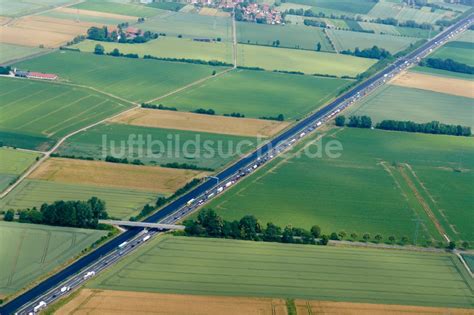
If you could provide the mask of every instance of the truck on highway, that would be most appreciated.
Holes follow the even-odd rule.
[[[217,193],[219,193],[223,191],[223,187],[219,187],[218,189],[217,187]]]
[[[148,238],[149,240],[151,236],[149,235],[145,236],[142,240],[144,242],[148,240]]]
[[[121,249],[125,247],[128,243],[127,241],[124,242],[118,245],[118,249]]]
[[[45,301],[40,301],[38,305],[34,307],[33,311],[35,312],[33,313],[37,313],[41,310],[45,308],[46,308],[47,304]]]
[[[193,198],[194,199],[190,199],[187,203],[188,206],[192,204],[193,203],[195,199]]]
[[[90,271],[86,273],[83,277],[84,280],[88,279],[94,276],[95,275],[95,271]]]
[[[70,289],[70,286],[63,286],[60,290],[61,293],[64,293],[70,291],[71,287]]]

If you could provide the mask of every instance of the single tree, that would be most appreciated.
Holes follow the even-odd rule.
[[[341,240],[345,238],[347,235],[348,234],[344,231],[340,231],[338,234],[338,235]]]
[[[350,236],[351,238],[351,239],[355,241],[358,237],[358,234],[354,232],[353,233],[352,232]]]
[[[335,122],[336,126],[343,127],[345,125],[345,121],[346,119],[344,115],[341,115],[336,117]]]
[[[466,250],[469,249],[470,245],[468,241],[463,241],[461,245],[462,245],[462,248]]]
[[[374,238],[375,238],[376,242],[379,243],[383,238],[384,237],[380,234],[376,234]]]
[[[371,237],[369,233],[365,233],[363,236],[364,241],[367,242],[369,241]]]
[[[321,229],[318,225],[314,225],[312,226],[310,231],[312,235],[316,238],[319,238],[321,234]]]
[[[392,235],[388,237],[388,241],[389,240],[391,244],[394,244],[396,240],[396,237]]]
[[[12,221],[14,220],[14,216],[15,214],[14,210],[10,209],[8,210],[7,211],[4,216],[4,221]]]
[[[321,44],[319,41],[316,46],[316,51],[321,51]]]
[[[456,247],[456,243],[452,241],[450,241],[447,247],[449,250],[454,250]]]
[[[100,44],[96,44],[94,51],[94,54],[103,55],[104,55],[105,50],[103,46]]]
[[[401,241],[402,245],[403,245],[407,243],[408,243],[409,239],[407,236],[402,236]]]
[[[339,240],[339,237],[337,233],[336,232],[332,232],[330,236],[329,235],[330,240]]]
[[[322,235],[320,240],[319,243],[321,245],[327,245],[329,241],[329,237],[326,235]]]

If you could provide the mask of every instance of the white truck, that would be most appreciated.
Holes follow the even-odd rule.
[[[60,290],[61,293],[64,293],[70,291],[71,287],[70,289],[70,286],[63,286]]]
[[[84,280],[88,279],[94,276],[95,275],[95,271],[90,271],[86,273],[83,277]]]
[[[148,238],[149,240],[151,236],[149,235],[145,236],[142,240],[144,242],[148,240]]]
[[[119,245],[118,246],[119,249],[121,249],[125,247],[128,243],[126,240],[125,242],[124,242]]]
[[[33,311],[35,312],[33,313],[37,313],[41,310],[45,308],[46,308],[47,304],[45,301],[40,301],[38,305],[34,307]]]
[[[192,198],[194,199],[190,199],[187,203],[187,206],[191,205],[194,201],[196,199]]]

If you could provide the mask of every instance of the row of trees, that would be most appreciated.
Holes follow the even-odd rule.
[[[350,116],[347,125],[348,127],[363,128],[371,128],[372,126],[372,121],[370,117],[368,116],[362,115],[364,116]],[[345,116],[341,115],[337,117],[336,117],[335,121],[336,125],[341,127],[346,125],[346,120]]]
[[[261,119],[267,120],[284,121],[285,119],[283,114],[280,114],[276,116],[266,116],[258,117]]]
[[[387,17],[389,18],[378,18],[370,21],[370,22],[375,23],[389,25],[404,27],[412,28],[429,29],[433,29],[433,25],[429,23],[424,22],[422,23],[417,23],[417,22],[413,20],[409,20],[402,22],[401,22],[396,19],[392,17]]]
[[[176,191],[174,194],[168,197],[158,197],[155,203],[155,206],[148,205],[145,205],[138,215],[130,217],[129,221],[138,221],[152,213],[155,210],[163,206],[170,201],[192,189],[194,187],[201,183],[201,180],[195,178]]]
[[[43,224],[59,226],[86,228],[91,228],[95,229],[99,226],[98,219],[108,219],[105,201],[101,200],[96,197],[93,197],[86,201],[56,201],[51,204],[44,203],[39,210],[35,207],[31,209],[18,210],[19,222],[26,223]],[[4,221],[14,221],[15,211],[11,209],[7,211],[4,217]]]
[[[140,165],[144,165],[144,164],[141,160],[137,159],[130,161],[126,158],[118,158],[111,156],[106,156],[105,161],[106,162],[122,164],[127,164]]]
[[[199,108],[198,109],[191,111],[194,113],[208,115],[215,115],[215,111],[213,109],[209,109]]]
[[[383,120],[375,126],[376,128],[386,130],[390,130],[410,132],[414,132],[434,134],[439,134],[459,136],[471,136],[471,128],[465,126],[444,124],[437,121],[434,121],[426,123],[416,123],[412,121]]]
[[[325,235],[321,235],[321,229],[316,225],[312,227],[310,231],[301,228],[297,228],[289,226],[282,228],[272,223],[268,223],[264,228],[254,216],[250,215],[245,216],[239,220],[229,221],[225,220],[221,217],[212,209],[206,209],[200,211],[195,220],[188,220],[184,222],[185,227],[185,234],[189,236],[226,238],[259,241],[289,243],[314,244],[327,245],[329,237]]]
[[[158,105],[146,103],[142,103],[141,106],[143,108],[151,109],[166,110],[173,111],[177,111],[177,108],[175,107],[171,107],[165,106],[161,104]]]
[[[130,44],[137,43],[144,43],[154,39],[158,38],[158,34],[150,31],[140,32],[132,37],[127,37],[127,34],[122,30],[129,25],[126,23],[124,24],[119,24],[117,30],[109,31],[107,26],[99,27],[94,26],[88,29],[87,34],[87,38],[92,40],[109,42],[130,43]]]
[[[474,74],[474,67],[468,65],[463,63],[457,62],[451,59],[427,58],[429,59],[423,60],[420,63],[421,66],[425,66],[438,69],[461,73]]]
[[[197,59],[181,58],[172,58],[158,57],[151,55],[145,55],[144,54],[143,59],[152,59],[165,61],[182,62],[197,64],[200,64],[214,66],[220,66],[231,67],[234,65],[232,64],[215,60],[211,60],[209,61]]]
[[[197,170],[208,171],[215,171],[212,168],[200,167],[194,164],[171,162],[173,163],[169,163],[161,164],[160,166],[168,168],[183,169]]]
[[[345,50],[341,51],[341,54],[352,55],[359,57],[375,59],[384,59],[392,56],[390,52],[382,48],[377,47],[379,46],[374,45],[372,48],[368,48],[361,50],[357,47],[356,47],[354,51],[349,50]]]

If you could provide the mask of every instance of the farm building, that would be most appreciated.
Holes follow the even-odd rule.
[[[27,76],[27,78],[39,79],[52,80],[56,80],[58,76],[55,74],[51,74],[36,72],[29,72]]]

